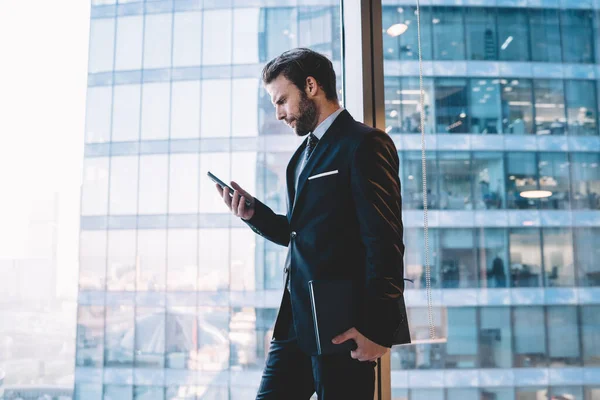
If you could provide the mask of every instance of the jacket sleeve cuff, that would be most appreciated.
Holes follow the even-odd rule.
[[[395,301],[391,299],[381,300],[374,300],[372,299],[365,302],[360,312],[359,322],[357,328],[360,333],[373,342],[385,347],[392,348],[394,334],[399,326],[399,321],[397,321],[397,312],[394,312],[395,305]]]

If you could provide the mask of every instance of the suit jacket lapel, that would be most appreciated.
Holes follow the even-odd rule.
[[[295,177],[296,167],[299,161],[300,156],[303,152],[306,146],[306,138],[300,145],[295,152],[291,158],[287,166],[286,173],[287,193],[288,191],[287,204],[287,212],[288,220],[290,219],[294,202],[295,196]]]

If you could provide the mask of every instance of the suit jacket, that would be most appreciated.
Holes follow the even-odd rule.
[[[375,343],[388,347],[397,344],[410,342],[404,302],[403,257],[404,252],[398,154],[392,139],[385,133],[356,121],[344,109],[325,133],[300,174],[297,191],[294,190],[294,170],[306,145],[306,139],[292,157],[287,167],[287,215],[278,215],[260,201],[255,200],[255,214],[246,223],[258,234],[275,243],[288,247],[288,263],[284,271],[290,281],[292,315],[299,346],[308,354],[316,354],[316,344],[307,282],[314,279],[341,279],[353,281],[357,287],[356,312],[357,330]],[[338,172],[311,179],[309,177],[332,171]],[[282,312],[281,307],[275,328],[276,333]]]

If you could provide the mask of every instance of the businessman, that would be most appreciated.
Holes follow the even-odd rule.
[[[331,61],[324,56],[309,49],[300,48],[286,52],[267,63],[262,72],[262,80],[274,106],[277,119],[286,123],[298,136],[306,138],[292,156],[287,167],[287,215],[278,215],[232,181],[233,197],[217,185],[217,190],[233,214],[241,218],[258,234],[275,243],[289,248],[284,268],[286,283],[257,399],[282,400],[308,400],[316,390],[319,400],[353,399],[351,400],[373,400],[376,360],[387,352],[393,343],[410,341],[407,331],[401,332],[406,316],[403,298],[403,237],[398,156],[394,143],[387,134],[356,121],[338,103],[335,74]],[[314,328],[309,297],[308,282],[314,279],[336,279],[353,281],[359,289],[355,303],[356,326],[332,339],[335,344],[353,340],[355,350],[333,355],[317,355]]]

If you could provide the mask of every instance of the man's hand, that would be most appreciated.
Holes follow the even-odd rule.
[[[215,185],[224,202],[235,216],[239,217],[245,220],[249,220],[254,215],[255,209],[254,207],[255,201],[254,197],[244,190],[236,183],[232,181],[231,186],[234,190],[233,197],[229,196],[229,188],[222,189],[217,183]],[[247,200],[251,203],[250,207],[246,206],[245,201]]]
[[[351,352],[351,357],[360,361],[374,361],[385,354],[388,350],[388,348],[373,342],[364,336],[355,328],[352,328],[332,339],[333,344],[339,344],[347,340],[352,339],[356,342],[357,348]]]

